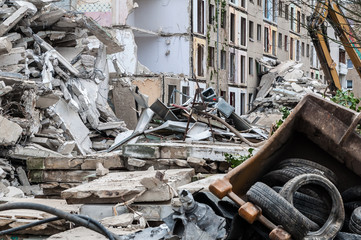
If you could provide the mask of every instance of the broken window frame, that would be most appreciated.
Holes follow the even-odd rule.
[[[271,44],[272,48],[272,55],[276,56],[277,51],[276,50],[276,44],[277,34],[275,30],[272,30],[271,35],[272,33],[272,46]]]
[[[249,35],[249,39],[253,41],[254,35],[254,22],[253,21],[249,21],[249,30],[248,28]]]
[[[240,83],[242,84],[246,83],[246,57],[243,55],[241,55],[240,60]]]
[[[235,16],[237,16],[233,13],[230,13],[230,41],[234,43],[235,43]]]
[[[301,12],[299,11],[297,11],[297,21],[296,19],[297,23],[297,33],[300,33],[301,29]]]
[[[221,59],[220,63],[221,61],[221,69],[224,70],[226,69],[226,52],[225,50],[221,50],[221,55],[220,53],[221,57],[220,55]]]
[[[204,4],[204,0],[197,0],[197,33],[204,34]]]
[[[214,67],[215,53],[215,48],[210,46],[208,48],[208,67]]]
[[[260,41],[258,42],[262,41],[262,26],[259,24],[257,24],[257,41]]]
[[[229,78],[229,82],[231,83],[235,83],[235,53],[231,52],[230,52],[230,65]]]
[[[278,33],[278,48],[282,49],[282,37],[283,39],[282,33]]]
[[[269,29],[268,27],[264,27],[264,52],[269,53]]]
[[[213,4],[209,4],[209,17],[208,21],[210,25],[211,24],[212,25],[214,23],[215,19],[215,8]]]
[[[278,16],[281,17],[282,17],[283,4],[282,0],[279,0],[278,9]]]
[[[197,76],[202,77],[204,77],[204,65],[203,67],[204,63],[204,45],[200,44],[198,44],[197,47]]]
[[[246,46],[247,44],[247,35],[246,37],[247,33],[247,22],[246,18],[242,17],[241,16],[240,23],[240,45],[242,46]]]
[[[248,66],[249,70],[248,74],[251,75],[255,74],[254,73],[254,71],[253,58],[251,57],[249,57],[249,61]]]

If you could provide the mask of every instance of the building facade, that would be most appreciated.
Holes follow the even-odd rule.
[[[102,13],[99,9],[87,14],[97,16],[106,15],[106,21],[102,20],[103,26],[108,26],[108,19],[111,19],[111,25],[125,46],[125,51],[116,55],[126,74],[144,93],[150,95],[151,102],[158,98],[167,104],[175,103],[182,104],[189,98],[185,96],[193,96],[197,87],[204,89],[208,87],[213,87],[217,93],[234,106],[238,115],[246,114],[251,107],[252,102],[256,95],[262,72],[267,69],[260,63],[266,61],[281,62],[291,60],[302,63],[302,68],[308,77],[318,79],[323,79],[323,75],[314,49],[306,28],[306,18],[310,15],[316,0],[292,0],[188,0],[184,1],[172,0],[101,0],[96,3],[98,7],[111,5],[111,12]],[[331,41],[330,46],[331,54],[337,66],[344,85],[348,84],[346,76],[347,72],[347,65],[341,56],[344,52],[341,46]],[[85,6],[78,1],[75,5],[84,9],[89,8],[89,3]],[[327,31],[330,36],[336,35],[330,26]]]

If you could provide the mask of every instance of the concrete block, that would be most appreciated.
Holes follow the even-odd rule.
[[[55,91],[52,93],[40,96],[38,98],[36,102],[36,107],[38,108],[42,108],[44,109],[49,107],[52,106],[57,103],[62,96],[63,94],[60,92],[62,91]]]
[[[63,122],[65,128],[75,141],[79,150],[81,154],[85,155],[86,153],[90,153],[91,151],[90,149],[92,145],[92,143],[88,135],[90,134],[89,130],[84,124],[80,118],[77,112],[74,111],[74,110],[67,106],[67,104],[62,98],[55,106],[54,111],[55,109],[55,112]]]
[[[128,164],[128,165],[136,167],[142,167],[146,165],[147,161],[142,160],[140,159],[132,158],[128,158],[127,162]]]
[[[135,145],[124,145],[123,148],[123,156],[127,157],[131,157],[145,159],[155,159],[160,158],[161,154],[160,153],[160,148],[156,146],[139,145],[133,144]]]
[[[20,137],[23,131],[23,129],[17,124],[13,122],[12,122],[5,118],[1,116],[0,117],[0,145],[12,145],[16,143]]]
[[[66,155],[70,154],[73,150],[76,144],[75,141],[67,141],[63,143],[57,150],[57,152],[62,153],[60,154]]]
[[[216,174],[214,175],[213,175],[197,181],[184,185],[177,188],[177,191],[183,190],[187,190],[193,193],[201,190],[202,191],[209,192],[209,185],[216,181],[217,180],[222,178],[227,174]]]
[[[10,191],[4,195],[6,196],[4,197],[8,197],[23,198],[25,196],[23,191],[21,189],[14,187],[10,186],[6,188]]]
[[[114,216],[114,212],[113,210],[114,204],[82,204],[80,208],[80,214],[89,216],[90,217],[98,221],[104,218]],[[119,215],[125,213],[129,212],[128,211],[127,207],[123,206],[121,206],[116,208],[117,214]]]
[[[187,159],[188,155],[188,152],[186,146],[173,146],[175,147],[169,146],[161,146],[161,152],[160,150],[161,158],[168,159]]]
[[[134,220],[134,213],[126,213],[116,216],[107,217],[103,219],[100,221],[104,226],[109,227],[127,227],[127,226],[132,224]]]
[[[194,169],[172,169],[163,172],[164,176],[161,178],[157,176],[161,173],[157,171],[143,171],[110,173],[107,175],[88,183],[66,190],[61,193],[62,198],[67,200],[68,203],[116,203],[129,200],[135,198],[134,202],[149,202],[168,201],[174,196],[170,188],[176,188],[190,182],[194,173]],[[139,193],[142,193],[139,197]]]

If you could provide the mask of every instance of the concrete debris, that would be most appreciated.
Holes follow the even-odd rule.
[[[151,171],[126,172],[120,173],[110,173],[100,178],[88,183],[66,190],[61,193],[62,198],[67,200],[68,203],[116,203],[129,201],[132,202],[147,202],[168,201],[176,194],[171,190],[190,182],[194,173],[194,169],[176,169],[174,170],[167,170],[163,172]]]
[[[99,96],[107,96],[109,90],[108,81],[106,54],[97,54],[104,52],[107,48],[112,53],[123,51],[122,47],[112,35],[89,18],[79,13],[68,12],[51,4],[52,1],[30,1],[3,2],[1,9],[8,9],[7,17],[0,25],[0,99],[1,114],[0,119],[1,139],[0,146],[14,146],[14,149],[9,149],[9,154],[3,153],[13,158],[26,159],[30,157],[57,156],[73,154],[85,155],[96,151],[92,146],[92,141],[89,136],[93,133],[98,133],[100,137],[106,135],[105,130],[112,130],[118,134],[127,130],[125,123],[117,118],[107,102],[98,102]],[[91,50],[83,43],[90,37],[99,43],[97,47]],[[35,147],[28,144],[36,144],[42,147]],[[15,145],[21,141],[21,147]],[[62,24],[68,22],[73,24]]]
[[[285,107],[294,108],[301,99],[307,94],[312,92],[321,95],[325,93],[327,86],[319,79],[309,79],[304,72],[299,69],[300,65],[293,61],[287,61],[274,66],[270,71],[262,76],[257,95],[253,102],[252,111],[263,112],[267,113],[267,114],[279,112],[280,107]]]

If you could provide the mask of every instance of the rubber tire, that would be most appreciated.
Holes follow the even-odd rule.
[[[297,158],[291,158],[283,160],[279,163],[278,163],[274,169],[282,169],[296,167],[306,167],[313,168],[319,170],[324,173],[325,176],[332,182],[336,185],[337,185],[338,178],[337,177],[335,173],[326,167],[315,162],[309,160]]]
[[[336,235],[335,240],[361,240],[361,235],[348,233],[342,232],[340,232]]]
[[[296,177],[285,184],[281,190],[279,194],[286,200],[293,205],[293,196],[296,191],[302,186],[308,184],[313,184],[318,185],[324,188],[328,193],[332,200],[332,206],[329,217],[325,223],[318,231],[314,232],[309,232],[305,238],[306,239],[333,239],[342,228],[345,217],[345,213],[342,198],[335,185],[330,181],[326,178],[316,174],[305,174]]]
[[[344,207],[346,212],[348,212],[352,213],[356,208],[361,207],[361,201],[353,201],[355,202],[350,202],[344,203]]]
[[[357,234],[361,234],[361,207],[358,207],[353,211],[350,219],[349,226],[350,231]]]
[[[288,168],[276,170],[270,172],[264,175],[261,179],[261,181],[271,187],[276,186],[282,186],[291,179],[297,176],[304,174],[317,174],[322,176],[326,176],[322,172],[316,169],[313,169],[309,167],[291,167],[293,168]]]
[[[288,202],[271,188],[265,184],[260,182],[257,182],[249,189],[246,195],[248,200],[261,207],[263,214],[271,220],[274,224],[278,225],[282,225],[285,230],[290,233],[295,240],[299,239],[303,239],[311,229],[317,229],[319,226],[308,219]]]
[[[341,194],[344,202],[359,201],[361,201],[361,185],[359,186],[355,186],[350,188],[346,190]]]
[[[321,226],[325,223],[328,217],[330,209],[323,203],[320,199],[309,196],[309,195],[298,192],[297,191],[294,195],[293,204],[294,202],[294,207],[297,209],[304,215],[309,219]],[[278,192],[283,188],[281,187],[273,187],[273,189],[277,192]]]

